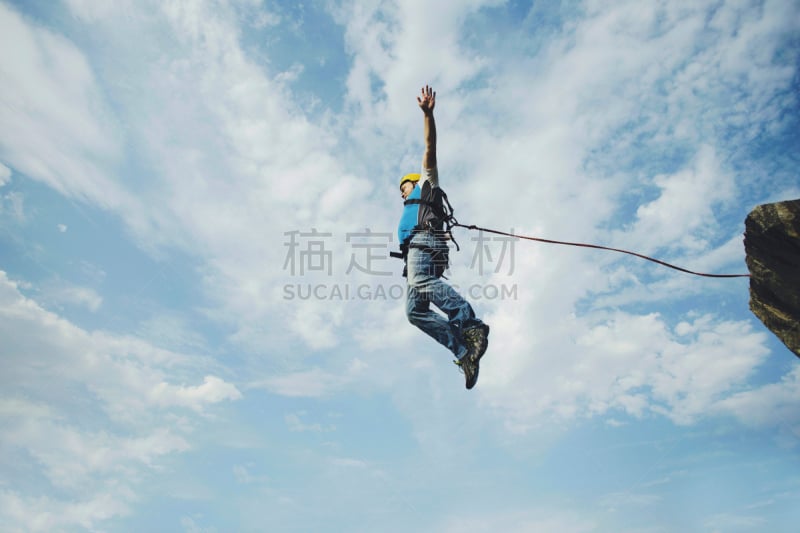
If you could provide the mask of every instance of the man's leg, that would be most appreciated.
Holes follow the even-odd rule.
[[[489,328],[476,318],[470,305],[449,285],[433,276],[408,287],[407,313],[410,321],[451,350],[464,374],[466,389],[472,389],[477,382],[479,371],[479,363],[488,345],[487,338]],[[450,321],[430,309],[431,302],[448,314]]]
[[[459,358],[459,363],[467,376],[474,373],[473,386],[477,377],[479,361],[488,348],[488,339],[489,327],[476,317],[470,304],[449,285],[438,278],[431,282],[433,296],[431,300],[436,306],[448,315],[451,329],[460,342],[468,348],[464,356]],[[469,378],[467,387],[471,388]],[[469,365],[469,371],[465,364]]]
[[[414,257],[414,261],[409,263],[414,266],[409,275],[409,284],[413,286],[424,286],[430,302],[447,315],[449,324],[454,335],[468,345],[478,340],[477,336],[483,336],[482,346],[477,347],[478,357],[482,356],[486,348],[486,341],[485,337],[488,333],[488,327],[476,317],[470,303],[448,284],[436,275],[433,250],[446,249],[447,244],[430,233],[420,234],[414,243],[425,247],[420,250],[415,250],[420,253]]]
[[[413,286],[409,284],[407,291],[406,312],[409,322],[416,326],[452,352],[458,360],[467,355],[467,348],[460,337],[457,331],[454,331],[447,319],[434,311],[430,307],[431,299],[427,284]]]
[[[414,236],[410,245],[407,260],[408,291],[407,296],[407,315],[410,321],[446,347],[455,355],[465,375],[466,386],[469,390],[476,384],[479,370],[479,361],[487,349],[489,328],[483,322],[476,318],[471,305],[449,285],[436,276],[432,255],[429,250],[441,244],[430,234],[425,233]],[[431,302],[447,315],[447,320],[430,309]]]
[[[441,308],[442,296],[436,292],[442,292],[437,283],[441,281],[432,275],[433,267],[431,254],[421,248],[410,248],[408,253],[407,264],[408,287],[407,292],[406,313],[409,321],[447,348],[459,359],[467,353],[467,348],[463,341],[458,327],[453,327],[452,320],[459,320],[464,311],[459,312],[454,306],[450,306],[450,311]],[[429,308],[432,303],[447,313],[449,320]],[[459,298],[456,292],[451,288],[452,293],[451,297]],[[469,313],[473,312],[470,307]]]
[[[485,336],[489,329],[477,318],[469,302],[448,284],[434,275],[433,255],[428,250],[439,243],[429,234],[421,234],[414,239],[408,253],[407,270],[409,288],[407,298],[407,316],[411,322],[451,350],[458,359],[466,354],[464,347],[474,342],[475,332],[483,333],[483,345],[472,351],[479,352],[478,357],[482,356],[486,348]],[[447,320],[430,309],[431,302],[447,315]]]

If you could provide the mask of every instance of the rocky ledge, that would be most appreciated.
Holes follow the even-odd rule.
[[[748,216],[745,222],[745,246],[747,266],[751,275],[750,286],[750,309],[794,354],[800,357],[800,199],[757,206]]]

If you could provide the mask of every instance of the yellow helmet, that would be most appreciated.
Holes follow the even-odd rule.
[[[407,174],[400,179],[400,187],[402,187],[403,183],[407,181],[410,181],[414,183],[418,182],[422,176],[418,173],[409,173],[411,174]]]

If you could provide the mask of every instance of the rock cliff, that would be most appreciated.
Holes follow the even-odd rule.
[[[782,202],[757,206],[748,216],[745,222],[745,240],[746,262],[751,275],[750,288],[750,309],[796,356],[800,357],[800,199]]]

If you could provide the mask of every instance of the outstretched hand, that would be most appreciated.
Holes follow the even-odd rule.
[[[435,105],[435,101],[436,93],[432,89],[432,88],[427,85],[421,90],[421,96],[417,97],[417,101],[419,106],[425,114],[429,114],[433,112]]]

